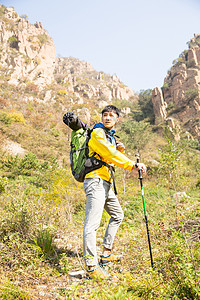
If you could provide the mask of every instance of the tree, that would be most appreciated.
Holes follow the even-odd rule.
[[[149,122],[150,124],[154,124],[155,118],[153,107],[152,98],[152,90],[150,89],[146,89],[148,90],[141,90],[139,95],[138,106],[137,111],[132,115],[134,115],[134,119],[139,122],[140,121],[145,120]]]
[[[137,150],[138,154],[141,151],[148,142],[152,133],[151,132],[149,124],[142,121],[138,122],[133,120],[129,120],[129,121],[124,122],[121,127],[121,128],[125,133],[124,139],[126,144],[129,148]]]

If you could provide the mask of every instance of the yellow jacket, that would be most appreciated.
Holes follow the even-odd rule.
[[[135,166],[135,162],[127,158],[124,154],[117,150],[107,138],[105,132],[103,128],[94,128],[91,134],[91,137],[88,143],[89,151],[89,157],[93,155],[94,155],[95,151],[98,155],[95,155],[97,158],[109,164],[113,164],[120,167],[128,170],[132,170]],[[110,170],[105,166],[103,165],[102,167],[87,174],[86,174],[85,178],[101,178],[105,180],[110,182],[112,181],[111,174]]]

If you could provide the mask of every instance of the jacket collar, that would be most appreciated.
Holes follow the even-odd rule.
[[[114,136],[116,131],[112,129],[111,130],[107,128],[103,125],[104,124],[100,122],[96,124],[95,124],[93,128],[93,129],[98,128],[102,128],[108,132],[108,134],[111,134],[109,135]]]

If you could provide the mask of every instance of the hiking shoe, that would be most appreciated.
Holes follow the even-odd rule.
[[[87,279],[103,280],[109,279],[112,277],[99,265],[97,266],[93,269],[91,270],[87,270]]]
[[[121,260],[121,256],[112,254],[110,254],[107,256],[101,255],[100,258],[100,265],[102,266],[107,265],[112,262],[120,262]]]

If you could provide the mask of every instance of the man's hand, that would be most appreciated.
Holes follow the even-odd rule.
[[[143,171],[141,172],[145,174],[146,174],[147,169],[145,165],[142,163],[136,163],[135,165],[135,169]]]

